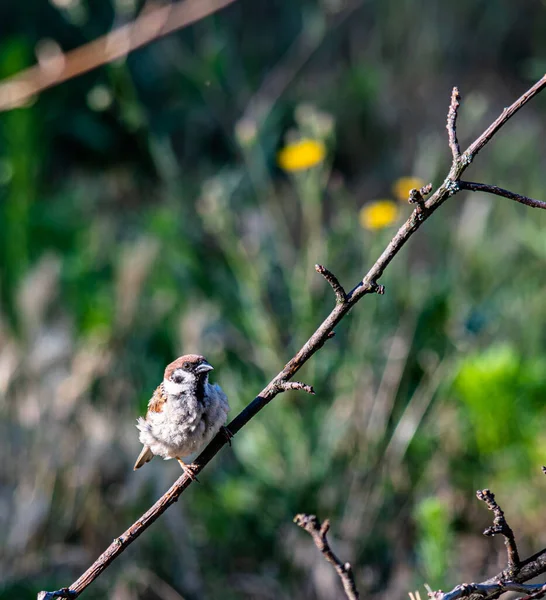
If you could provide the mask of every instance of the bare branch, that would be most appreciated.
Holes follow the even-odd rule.
[[[500,116],[470,145],[461,158],[466,164],[470,164],[477,154],[490,140],[500,128],[504,126],[507,121],[530,100],[546,87],[546,75],[545,75],[510,106],[504,109]]]
[[[520,563],[519,554],[513,532],[506,520],[504,513],[495,500],[494,494],[488,489],[476,491],[477,498],[486,503],[488,509],[494,513],[494,517],[493,526],[486,529],[483,533],[487,536],[493,536],[497,534],[503,535],[505,539],[505,545],[507,550],[508,560],[508,568],[510,571],[510,578],[514,576]]]
[[[350,562],[342,563],[339,559],[333,552],[330,547],[326,536],[330,526],[328,518],[321,524],[316,515],[297,514],[294,519],[295,523],[311,535],[316,546],[323,555],[325,559],[333,565],[341,580],[346,595],[349,600],[358,600],[359,594],[354,579]]]
[[[24,105],[29,99],[44,90],[127,55],[132,51],[166,35],[200,20],[234,2],[236,0],[185,0],[173,4],[169,3],[139,16],[136,20],[67,53],[60,52],[55,58],[55,68],[49,68],[45,65],[38,64],[0,82],[0,112]]]
[[[37,600],[54,600],[60,598],[70,599],[78,597],[70,589],[66,588],[61,589],[53,592],[48,592],[42,591],[38,593]]]
[[[326,280],[331,286],[335,294],[336,298],[336,302],[341,303],[339,304],[345,303],[347,299],[346,294],[344,289],[339,282],[336,276],[322,265],[315,265],[315,270],[326,279]]]
[[[469,598],[473,597],[486,598],[493,596],[497,597],[501,594],[509,591],[523,593],[533,593],[544,592],[545,584],[523,584],[513,581],[506,581],[495,583],[480,583],[462,584],[457,586],[449,592],[445,593],[440,591],[429,593],[429,597],[433,600],[456,600],[460,598]],[[536,596],[532,595],[527,598],[532,598]]]
[[[533,593],[520,599],[521,600],[533,600],[543,598],[546,594],[546,584],[544,584],[540,589]]]
[[[464,190],[488,193],[511,199],[530,207],[546,209],[546,201],[537,200],[524,196],[518,194],[493,185],[464,181],[459,181],[459,189]]]
[[[454,163],[460,158],[460,149],[456,132],[456,122],[458,114],[458,110],[460,103],[460,95],[457,87],[453,87],[447,119],[447,124],[446,126],[448,133],[449,146],[451,150]]]
[[[301,382],[293,381],[288,381],[280,383],[280,389],[283,391],[296,390],[300,390],[304,391],[309,394],[314,395],[316,394],[312,386],[305,384]]]
[[[474,156],[517,111],[546,86],[546,75],[499,116],[493,123],[458,159],[453,161],[447,177],[431,196],[422,203],[422,211],[414,210],[361,281],[345,296],[342,302],[338,300],[330,313],[297,353],[267,385],[226,427],[233,436],[281,392],[286,389],[286,385],[302,367],[325,343],[331,336],[335,327],[362,297],[371,293],[383,293],[385,288],[377,283],[387,267],[409,239],[432,214],[449,198],[460,191],[460,178],[472,161]],[[96,578],[139,536],[172,504],[177,501],[180,496],[192,482],[188,474],[183,474],[165,494],[141,517],[106,549],[84,574],[68,588],[72,598],[76,598]],[[546,549],[520,564],[515,580],[523,582],[546,571]],[[192,463],[196,466],[192,474],[197,475],[212,459],[227,442],[227,436],[221,431]],[[498,583],[499,579],[493,579],[483,584]],[[339,289],[335,298],[341,298]],[[229,0],[222,0],[226,5]]]
[[[508,525],[503,512],[496,502],[493,494],[487,489],[476,492],[478,499],[484,501],[495,516],[494,521],[494,526],[485,530],[483,534],[488,535],[502,534],[505,538],[508,556],[508,568],[502,571],[484,582],[458,585],[449,592],[445,593],[441,591],[429,592],[429,596],[434,600],[456,600],[460,598],[468,598],[472,600],[480,598],[491,600],[499,597],[503,592],[512,591],[530,594],[527,599],[543,597],[546,593],[546,584],[530,584],[524,585],[524,582],[546,572],[546,548],[523,561],[520,561],[512,530]]]

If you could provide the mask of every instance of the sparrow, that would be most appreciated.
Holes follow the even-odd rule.
[[[163,382],[158,386],[149,402],[146,417],[137,419],[137,427],[140,431],[139,438],[143,448],[134,465],[134,470],[138,469],[157,455],[167,460],[175,458],[188,476],[195,480],[194,465],[185,463],[183,459],[189,455],[199,452],[216,434],[222,427],[229,439],[230,435],[224,426],[229,408],[227,397],[218,384],[209,384],[208,377],[213,368],[203,355],[189,354],[180,357],[166,367]]]

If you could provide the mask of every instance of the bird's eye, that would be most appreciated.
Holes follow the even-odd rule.
[[[183,368],[185,369],[189,369],[190,367],[190,363],[187,361],[183,363]]]

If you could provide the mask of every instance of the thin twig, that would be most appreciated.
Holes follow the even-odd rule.
[[[530,207],[546,209],[546,201],[536,200],[504,189],[497,186],[487,184],[464,181],[459,181],[459,189],[464,190],[488,193],[511,199]]]
[[[510,106],[504,109],[500,116],[472,143],[461,158],[465,163],[470,164],[481,149],[485,146],[501,127],[503,127],[507,121],[529,101],[546,87],[546,74],[539,80],[515,102]]]
[[[288,381],[280,384],[282,391],[297,390],[305,391],[307,393],[311,395],[315,395],[315,392],[312,386],[305,384],[301,382],[293,381]]]
[[[24,105],[29,99],[46,89],[127,55],[132,51],[168,34],[194,23],[236,1],[234,0],[186,0],[173,4],[169,3],[139,16],[136,20],[67,53],[61,53],[55,59],[55,69],[38,64],[0,82],[0,112]]]
[[[302,367],[325,343],[337,325],[363,296],[373,293],[382,293],[385,289],[377,283],[384,271],[410,238],[431,215],[449,198],[460,191],[459,181],[461,176],[471,163],[474,156],[512,116],[546,86],[546,75],[506,109],[480,137],[452,164],[446,179],[423,204],[421,211],[414,210],[361,281],[347,294],[344,302],[338,302],[326,318],[297,353],[269,383],[227,426],[230,432],[234,435],[283,390],[283,384],[291,380]],[[74,599],[97,577],[178,498],[193,481],[184,473],[151,508],[107,548],[91,566],[70,588]],[[521,564],[516,579],[523,582],[546,571],[546,549]],[[196,467],[193,471],[195,476],[206,466],[227,442],[225,434],[219,433],[194,461]]]
[[[446,126],[448,133],[449,146],[452,153],[453,160],[456,161],[460,158],[460,147],[457,139],[456,124],[460,102],[460,95],[457,87],[453,87],[447,119],[447,124]]]
[[[306,531],[311,535],[316,546],[323,555],[325,559],[333,565],[341,580],[346,595],[349,600],[358,600],[359,597],[350,563],[342,563],[336,555],[332,551],[326,536],[330,526],[328,518],[321,524],[316,515],[297,514],[294,519],[295,523]]]
[[[520,599],[521,600],[537,600],[544,597],[546,594],[546,584],[544,584],[540,589]]]
[[[522,583],[545,572],[546,572],[546,549],[542,550],[524,561],[520,561],[519,555],[513,532],[506,520],[504,513],[496,501],[493,493],[487,489],[476,491],[477,498],[485,503],[494,515],[493,526],[486,529],[483,535],[492,536],[498,534],[504,535],[508,558],[508,568],[484,582],[458,585],[449,592],[445,593],[441,591],[428,593],[433,600],[456,600],[460,598],[496,598],[503,593],[509,591],[531,594],[528,598],[541,598],[546,592],[546,584],[533,584],[525,585]]]
[[[61,589],[56,591],[50,592],[45,592],[43,591],[38,593],[37,600],[55,600],[59,598],[72,599],[78,597],[70,589],[66,588]]]
[[[473,597],[488,598],[492,596],[497,597],[501,594],[509,591],[523,593],[532,593],[543,592],[545,584],[523,584],[513,581],[504,581],[504,582],[460,584],[449,592],[445,593],[438,591],[429,593],[429,597],[433,600],[457,600],[460,598],[469,598]],[[527,598],[535,597],[532,595]]]
[[[347,297],[344,289],[335,275],[330,271],[322,265],[316,264],[314,269],[321,275],[322,275],[331,286],[334,292],[338,303],[342,303],[346,302]]]
[[[489,510],[493,512],[494,516],[493,526],[486,529],[483,534],[487,536],[494,536],[498,534],[504,535],[508,558],[508,568],[510,572],[510,579],[516,574],[520,561],[518,550],[514,535],[512,530],[508,524],[503,511],[497,503],[495,499],[495,495],[488,489],[483,489],[476,492],[477,498],[486,503]]]

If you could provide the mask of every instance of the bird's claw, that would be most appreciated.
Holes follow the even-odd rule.
[[[196,475],[199,469],[198,466],[192,463],[188,464],[181,459],[177,459],[181,467],[186,475],[193,481],[199,483],[199,481]]]
[[[220,427],[220,431],[224,436],[226,439],[230,447],[231,445],[231,440],[234,436],[234,434],[230,431],[228,427],[224,426]]]

